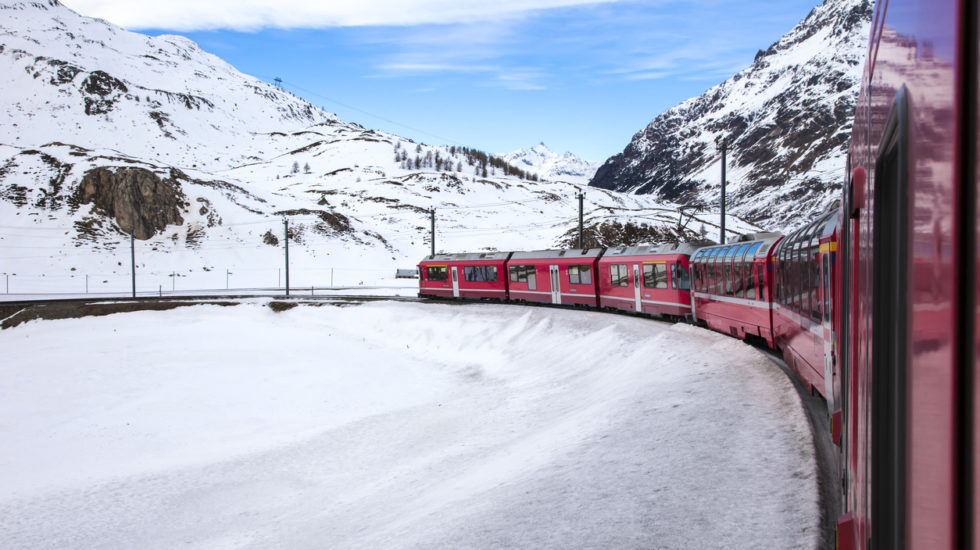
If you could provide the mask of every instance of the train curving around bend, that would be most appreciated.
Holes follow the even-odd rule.
[[[980,167],[980,75],[978,71],[980,12],[977,0],[879,0],[876,4],[863,80],[854,120],[840,206],[789,235],[752,235],[739,242],[695,249],[689,246],[641,246],[606,249],[436,255],[419,263],[420,295],[552,303],[615,309],[690,321],[779,350],[790,368],[807,387],[825,397],[831,419],[833,441],[839,446],[842,514],[837,523],[838,549],[980,549],[980,459],[980,377],[976,371],[980,350],[978,182]]]

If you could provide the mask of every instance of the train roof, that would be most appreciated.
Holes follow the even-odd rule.
[[[722,256],[714,250],[725,249],[724,256],[735,256],[737,250],[742,249],[742,255],[752,251],[751,257],[758,258],[767,256],[773,247],[784,236],[777,233],[760,233],[747,235],[737,242],[709,246],[700,248],[691,259],[695,261],[711,261],[716,258],[720,258]]]
[[[694,245],[687,243],[671,244],[655,245],[651,244],[628,246],[615,247],[607,249],[604,257],[638,256],[660,254],[672,254],[691,255],[697,250]]]
[[[822,214],[808,224],[798,229],[789,235],[779,246],[780,249],[787,247],[799,248],[814,247],[819,246],[819,242],[820,238],[832,235],[836,229],[837,225],[837,210],[833,209]]]
[[[455,253],[445,253],[427,256],[421,261],[464,261],[493,260],[507,260],[510,253],[506,252],[495,251],[493,252],[477,252]]]
[[[584,258],[594,258],[600,255],[603,250],[602,248],[592,248],[590,249],[568,249],[562,250],[558,249],[552,250],[524,251],[518,252],[514,252],[510,259],[561,259]]]

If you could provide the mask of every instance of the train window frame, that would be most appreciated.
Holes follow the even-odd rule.
[[[509,277],[511,282],[528,284],[529,286],[533,284],[531,281],[535,275],[535,266],[532,264],[521,264],[519,265],[512,265],[508,267],[509,271]],[[532,290],[535,288],[529,288]]]
[[[587,264],[568,265],[568,276],[569,284],[582,285],[592,285],[592,276],[591,272],[592,266]]]
[[[426,265],[426,280],[431,281],[440,282],[449,281],[449,274],[448,265]],[[432,276],[435,272],[436,276]]]
[[[630,287],[630,274],[628,270],[628,264],[610,264],[610,285],[614,287]]]
[[[758,282],[758,295],[757,299],[760,301],[766,301],[765,273],[767,266],[766,262],[762,262],[758,264],[757,276]]]
[[[680,262],[673,262],[671,265],[671,288],[675,290],[690,291],[691,287],[691,275],[689,270]]]
[[[498,282],[498,277],[497,266],[493,265],[480,264],[476,265],[469,265],[463,266],[465,282],[471,282],[494,283]]]
[[[654,262],[643,262],[642,267],[642,271],[643,287],[647,289],[668,289],[667,261],[656,261]]]
[[[737,274],[736,281],[738,281],[738,286],[735,290],[735,295],[740,298],[745,298],[747,282],[747,279],[745,274],[746,268],[745,261],[748,251],[751,246],[751,243],[746,243],[739,248],[736,254],[734,262],[737,264]]]

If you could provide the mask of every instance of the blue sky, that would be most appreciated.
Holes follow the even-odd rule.
[[[602,160],[623,150],[632,136],[660,112],[702,92],[750,65],[758,49],[765,49],[808,14],[818,0],[653,0],[644,2],[569,0],[497,0],[493,3],[458,0],[335,0],[327,1],[285,0],[269,3],[222,0],[178,0],[144,5],[116,0],[65,0],[66,5],[83,14],[101,17],[135,31],[151,34],[183,34],[245,73],[270,81],[279,76],[284,88],[348,120],[427,143],[466,145],[497,154],[543,142],[558,152],[570,151],[589,160]]]

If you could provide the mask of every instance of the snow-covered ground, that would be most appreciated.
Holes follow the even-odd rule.
[[[602,313],[502,305],[448,305],[382,302],[351,306],[299,306],[277,314],[258,298],[235,307],[199,306],[60,321],[35,321],[0,332],[0,548],[742,548],[815,548],[819,519],[812,435],[797,393],[782,371],[756,350],[728,337],[695,328]]]

